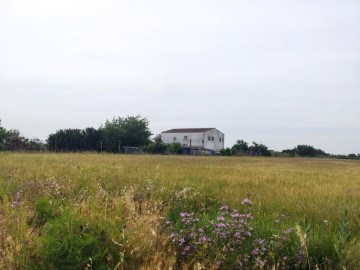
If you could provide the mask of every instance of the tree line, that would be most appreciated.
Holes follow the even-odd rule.
[[[317,149],[310,145],[298,145],[292,149],[286,149],[280,152],[277,152],[269,149],[266,145],[257,143],[253,141],[251,146],[250,144],[243,140],[237,140],[235,144],[230,148],[226,148],[221,151],[221,155],[232,156],[272,156],[295,157],[297,156],[302,157],[327,157],[331,155],[320,149]],[[358,157],[354,153],[348,156],[351,157]]]
[[[91,151],[117,153],[126,151],[126,147],[137,148],[144,152],[155,154],[161,154],[165,153],[174,154],[182,154],[182,149],[181,144],[177,142],[170,144],[164,144],[159,134],[151,139],[152,134],[149,127],[149,121],[146,117],[137,116],[117,117],[107,121],[98,128],[88,127],[84,129],[70,128],[57,130],[55,133],[49,134],[45,144],[39,139],[29,139],[21,135],[19,131],[15,129],[8,130],[1,126],[1,119],[0,122],[0,151],[41,151],[72,152]],[[288,149],[278,152],[269,149],[266,145],[253,141],[251,145],[242,139],[237,141],[231,148],[226,148],[220,151],[220,154],[224,156],[260,156],[309,157],[319,157],[360,158],[360,154],[338,155],[331,155],[322,150],[309,145],[298,145],[292,149]]]

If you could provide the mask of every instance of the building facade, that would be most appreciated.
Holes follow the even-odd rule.
[[[181,129],[173,129],[165,131],[161,133],[161,137],[162,141],[166,144],[170,144],[174,142],[179,142],[183,149],[183,154],[194,154],[199,153],[208,154],[206,153],[213,154],[220,152],[220,150],[224,149],[224,134],[215,128],[185,128]]]

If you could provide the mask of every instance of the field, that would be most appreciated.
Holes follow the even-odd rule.
[[[0,269],[188,269],[227,269],[231,268],[260,269],[355,269],[360,267],[360,161],[330,159],[210,157],[92,154],[24,154],[0,153]],[[234,240],[240,227],[243,235],[238,241]]]

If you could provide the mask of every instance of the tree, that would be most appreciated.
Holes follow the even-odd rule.
[[[285,153],[291,156],[311,157],[320,156],[328,156],[329,154],[320,149],[317,149],[310,145],[297,145],[295,148],[291,149],[287,149],[282,151],[282,153]]]
[[[7,130],[6,134],[4,146],[5,146],[5,150],[16,151],[22,150],[21,151],[28,149],[27,148],[28,139],[22,136],[21,136],[19,131],[14,129],[12,129],[8,131]]]
[[[36,138],[29,140],[28,145],[28,150],[31,151],[41,151],[45,149],[45,145],[42,143],[40,139]]]
[[[142,117],[138,115],[139,116],[129,116],[124,119],[121,126],[123,134],[122,141],[124,146],[132,146],[136,147],[143,146],[149,143],[151,139],[149,139],[152,134],[148,126],[149,125],[149,121],[145,118]]]
[[[8,136],[8,133],[6,129],[1,126],[1,119],[0,122],[0,150],[5,150],[5,141]]]
[[[253,140],[253,144],[254,145],[250,146],[250,150],[255,154],[259,156],[271,156],[271,152],[268,148],[268,147],[263,144],[259,144],[254,141]]]
[[[80,151],[85,150],[85,138],[84,138],[82,130],[78,129],[62,129],[55,132],[57,133],[54,134],[50,134],[48,137],[47,141],[49,148],[49,150],[54,151]]]
[[[180,143],[179,142],[175,142],[175,140],[173,143],[168,146],[168,150],[173,154],[181,154],[182,152],[182,148]]]
[[[220,151],[220,155],[225,156],[231,156],[232,154],[232,149],[228,148],[224,148],[226,149],[221,149]]]
[[[100,146],[101,132],[98,130],[92,127],[85,128],[87,129],[82,130],[82,134],[84,142],[84,150],[89,151],[94,151],[98,150]]]
[[[153,141],[150,142],[146,148],[146,151],[150,153],[164,153],[166,151],[167,147],[164,143],[161,138],[161,135],[157,135],[153,140]]]
[[[149,122],[146,118],[139,116],[129,116],[125,118],[118,117],[114,117],[111,121],[107,120],[104,126],[100,128],[100,131],[102,136],[102,140],[104,144],[104,150],[111,152],[118,152],[122,150],[123,146],[140,147],[148,144],[150,140],[151,133],[149,127],[148,128]]]
[[[235,154],[241,153],[246,154],[248,153],[250,149],[249,148],[248,143],[243,140],[237,140],[236,142],[231,149],[232,153]]]

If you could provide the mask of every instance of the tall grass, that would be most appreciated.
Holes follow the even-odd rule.
[[[254,217],[252,224],[257,236],[269,239],[280,229],[297,228],[297,243],[306,253],[306,266],[297,266],[330,269],[344,267],[350,269],[359,267],[360,211],[360,161],[325,159],[247,158],[231,157],[206,157],[88,154],[24,154],[0,153],[0,166],[0,268],[11,269],[35,268],[74,269],[115,269],[142,268],[200,267],[200,258],[195,256],[192,262],[183,258],[180,266],[176,249],[163,225],[166,220],[170,220],[179,227],[179,213],[186,212],[200,214],[203,224],[216,217],[219,207],[225,204],[234,209],[241,209],[243,198],[248,197],[253,203],[250,211]],[[281,268],[281,264],[274,261],[270,267]],[[214,262],[212,266],[209,260],[205,260],[209,267],[218,267]],[[76,263],[71,256],[80,258]],[[65,230],[53,230],[65,226]],[[75,263],[68,265],[69,260]]]

